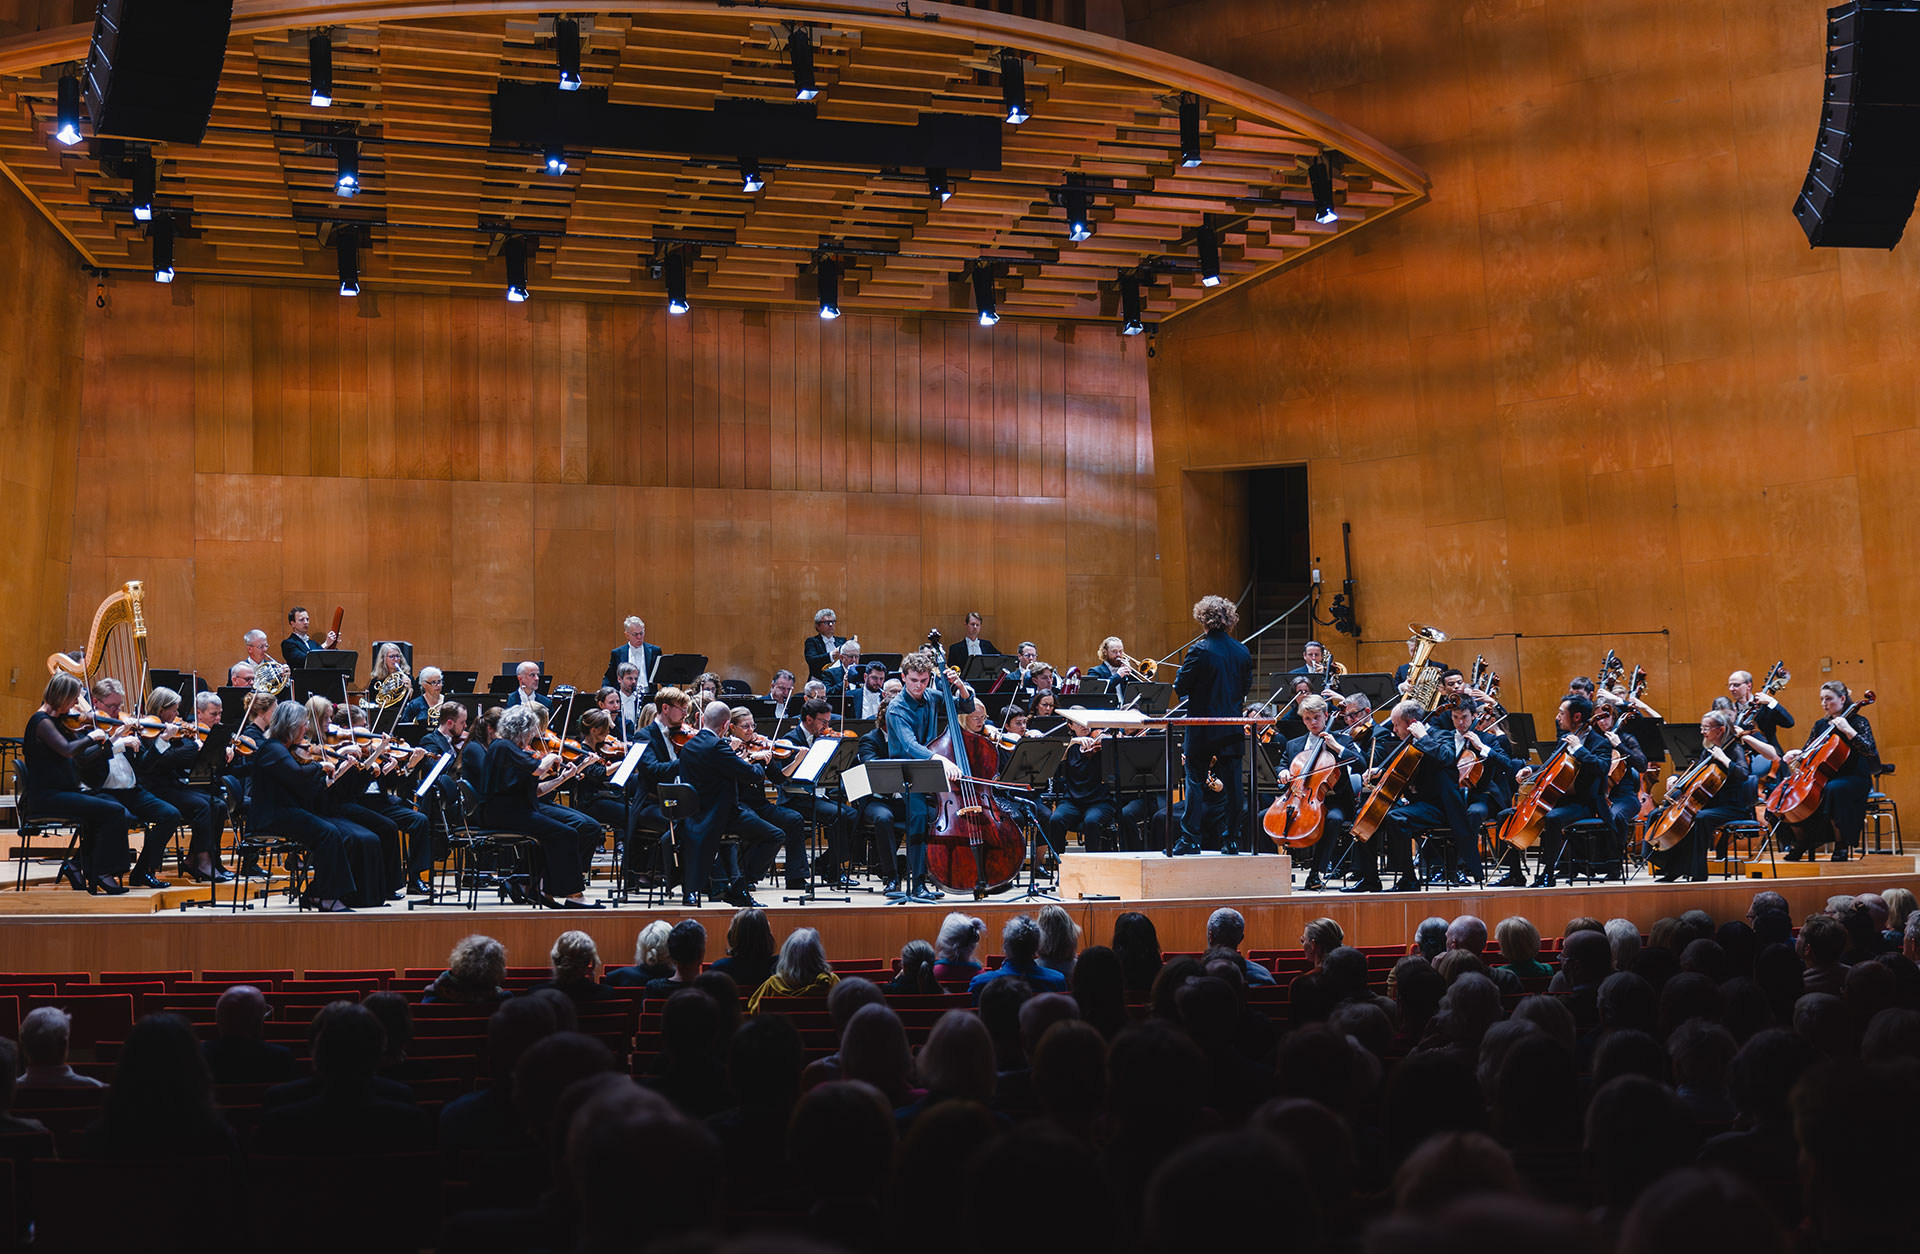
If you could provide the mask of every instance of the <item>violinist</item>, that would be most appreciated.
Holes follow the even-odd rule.
[[[1106,760],[1101,754],[1104,739],[1084,726],[1069,720],[1070,746],[1055,777],[1055,786],[1062,800],[1054,806],[1041,828],[1056,856],[1062,851],[1067,831],[1078,831],[1088,852],[1116,851],[1124,846],[1120,833],[1120,813],[1107,778]],[[1131,844],[1138,846],[1137,833]]]
[[[839,716],[832,713],[832,709],[829,699],[829,690],[825,682],[820,680],[810,680],[802,688],[800,704],[802,708],[809,704],[817,702],[828,706],[830,723],[839,721]],[[792,716],[796,719],[800,716],[796,711]]]
[[[768,822],[780,832],[785,853],[786,887],[798,891],[808,888],[809,863],[806,797],[802,795],[788,796],[780,772],[799,760],[789,741],[774,742],[759,733],[752,712],[744,707],[731,707],[726,739],[732,749],[761,773],[757,783],[750,785],[742,779],[739,789],[739,805]]]
[[[1464,887],[1477,885],[1484,876],[1480,860],[1480,834],[1487,819],[1497,811],[1496,802],[1503,796],[1497,781],[1511,781],[1517,764],[1493,738],[1484,738],[1474,729],[1475,713],[1473,698],[1463,689],[1452,700],[1442,698],[1438,712],[1442,732],[1455,751],[1459,789],[1464,806],[1464,824],[1454,827],[1454,839],[1444,848],[1442,865],[1429,871],[1429,882]]]
[[[386,736],[373,739],[353,736],[352,730],[366,722],[365,707],[335,707],[327,699],[316,695],[307,702],[316,743],[325,744],[330,738],[336,741],[334,746],[348,763],[325,795],[331,806],[329,813],[360,825],[381,838],[386,874],[382,881],[390,897],[402,896],[406,850],[430,839],[429,822],[412,805],[389,794],[389,775],[396,769],[385,757],[392,740]],[[409,756],[404,771],[418,765],[425,752],[415,749]],[[345,728],[334,725],[334,719],[345,719]]]
[[[1393,735],[1373,737],[1372,762],[1361,783],[1371,786],[1382,777],[1394,751],[1411,740],[1422,756],[1406,789],[1393,805],[1371,840],[1353,842],[1352,855],[1355,879],[1343,892],[1378,892],[1383,888],[1379,875],[1379,849],[1384,846],[1396,877],[1392,892],[1416,891],[1419,887],[1411,857],[1411,841],[1415,829],[1452,827],[1457,837],[1467,824],[1459,788],[1457,759],[1450,733],[1445,735],[1425,722],[1426,711],[1418,701],[1404,700],[1394,706],[1387,725]]]
[[[1779,732],[1795,727],[1795,719],[1784,705],[1771,693],[1755,688],[1752,672],[1738,669],[1730,674],[1727,685],[1736,726],[1747,720],[1759,739],[1766,742],[1772,751],[1762,779],[1763,784],[1775,778],[1776,765],[1783,756]],[[1742,719],[1751,711],[1751,720]]]
[[[1755,782],[1752,772],[1752,758],[1736,736],[1734,715],[1714,708],[1704,715],[1700,724],[1705,752],[1721,759],[1726,778],[1719,788],[1707,797],[1686,834],[1671,849],[1653,854],[1658,882],[1669,883],[1683,878],[1698,882],[1707,880],[1707,855],[1709,842],[1727,822],[1752,820],[1755,801]],[[1668,804],[1672,804],[1678,775],[1670,775],[1667,780]]]
[[[248,824],[253,831],[295,841],[306,849],[312,874],[305,898],[325,913],[381,904],[388,896],[382,887],[383,859],[379,837],[354,822],[320,813],[328,781],[324,767],[297,761],[292,750],[308,733],[309,713],[302,705],[289,701],[274,705],[261,749],[253,755]]]
[[[858,806],[861,821],[871,830],[875,864],[885,882],[883,891],[888,897],[932,901],[946,895],[930,885],[910,882],[903,890],[896,852],[898,834],[905,826],[905,806],[900,800],[875,794],[863,798]],[[860,736],[857,748],[858,761],[863,764],[887,758],[889,754],[885,710],[902,689],[901,680],[884,682],[874,726]],[[924,866],[924,840],[917,846],[910,841],[908,850],[910,865]]]
[[[643,762],[648,765],[655,782],[666,782],[677,778],[678,748],[696,729],[687,724],[691,701],[689,694],[677,687],[666,687],[657,698],[655,719],[639,730],[638,737],[647,747]]]
[[[587,901],[585,891],[592,855],[604,837],[596,820],[542,800],[570,777],[558,752],[536,757],[532,750],[539,723],[535,712],[522,704],[501,715],[498,737],[487,747],[484,798],[480,816],[488,827],[531,835],[542,849],[544,866],[535,902],[565,908],[596,909],[601,903]]]
[[[129,835],[137,822],[116,799],[96,792],[82,792],[78,769],[108,753],[109,732],[86,721],[81,731],[69,733],[61,721],[81,706],[85,687],[79,679],[63,671],[49,677],[42,704],[30,718],[23,733],[26,780],[21,799],[23,810],[37,820],[62,820],[79,825],[79,865],[63,863],[60,875],[91,894],[122,895],[129,890],[117,880],[131,862]]]
[[[1606,795],[1607,811],[1613,825],[1617,844],[1607,851],[1608,856],[1598,859],[1600,878],[1610,881],[1622,878],[1624,871],[1624,850],[1640,808],[1640,783],[1649,761],[1635,736],[1615,729],[1620,702],[1599,705],[1594,712],[1594,727],[1610,743],[1611,761],[1617,761],[1622,768],[1619,780],[1611,782],[1611,767]]]
[[[825,835],[826,853],[821,870],[823,879],[828,887],[839,890],[851,887],[844,877],[845,853],[851,842],[858,815],[854,809],[821,795],[812,785],[791,781],[791,769],[815,742],[830,731],[831,709],[825,699],[809,699],[801,708],[799,721],[780,738],[797,749],[779,769],[785,804],[798,812],[804,821],[820,828]]]
[[[1356,808],[1351,775],[1363,765],[1362,754],[1351,738],[1331,728],[1329,704],[1323,697],[1309,694],[1300,700],[1296,710],[1305,728],[1304,734],[1286,742],[1285,765],[1276,773],[1277,789],[1284,793],[1292,782],[1294,769],[1324,768],[1336,762],[1340,766],[1326,795],[1325,831],[1312,847],[1312,862],[1304,886],[1309,892],[1323,888],[1326,870]]]
[[[1229,718],[1239,716],[1252,679],[1252,658],[1246,646],[1229,634],[1239,617],[1234,602],[1219,596],[1205,596],[1196,603],[1191,614],[1204,628],[1204,636],[1190,647],[1175,677],[1174,690],[1186,703],[1189,718]],[[1185,807],[1181,822],[1182,836],[1172,847],[1174,856],[1200,853],[1202,846],[1202,825],[1214,826],[1213,806],[1195,800],[1215,796],[1205,782],[1212,773],[1228,783],[1217,795],[1224,801],[1220,852],[1236,854],[1243,821],[1244,792],[1238,785],[1245,738],[1240,726],[1189,726],[1185,732]]]
[[[465,748],[468,737],[468,716],[466,708],[455,702],[444,702],[439,706],[433,729],[421,737],[420,746],[433,762],[447,756],[451,759],[436,778],[427,798],[428,804],[438,813],[438,821],[431,824],[432,840],[418,842],[410,852],[407,892],[411,895],[430,895],[431,889],[427,881],[434,862],[449,853],[449,835],[457,818],[465,820],[460,784],[465,776]]]
[[[582,717],[580,746],[589,752],[589,759],[573,786],[573,806],[575,810],[587,814],[615,832],[623,832],[626,824],[626,806],[623,795],[610,784],[610,768],[604,749],[612,743],[612,715],[604,708],[589,709]]]
[[[1330,723],[1333,729],[1347,735],[1354,743],[1363,759],[1370,759],[1375,730],[1370,699],[1363,693],[1345,694],[1340,700],[1335,712]]]
[[[1487,822],[1512,805],[1516,784],[1516,774],[1525,759],[1506,735],[1492,730],[1493,719],[1484,710],[1463,716],[1457,704],[1450,714],[1456,736],[1470,749],[1483,765],[1481,769],[1463,772],[1463,784],[1469,822],[1475,833],[1481,832]]]
[[[223,706],[217,692],[197,693],[195,712],[199,730],[176,725],[182,698],[173,689],[155,687],[148,700],[148,711],[165,724],[136,763],[136,772],[144,788],[174,808],[190,828],[191,837],[184,865],[188,877],[197,882],[229,882],[235,877],[218,865],[220,840],[224,827],[224,799],[190,786],[189,778],[203,750],[205,733],[220,724]],[[232,762],[234,754],[230,745],[225,752],[225,763]]]
[[[1879,764],[1873,729],[1862,712],[1844,713],[1852,698],[1845,683],[1830,680],[1821,686],[1820,698],[1823,715],[1809,728],[1808,745],[1829,728],[1847,742],[1850,752],[1839,773],[1826,780],[1818,811],[1806,821],[1788,824],[1792,832],[1787,860],[1812,860],[1817,845],[1833,840],[1832,862],[1848,861],[1850,848],[1860,847],[1873,773]],[[1789,769],[1805,754],[1805,748],[1784,753],[1784,765]]]
[[[263,694],[251,693],[244,698],[243,718],[229,746],[233,753],[222,779],[223,786],[229,799],[244,813],[248,802],[253,756],[264,744],[273,709],[276,703],[275,698]],[[251,862],[243,865],[250,875],[254,874]]]
[[[437,723],[437,715],[444,699],[444,676],[440,667],[426,666],[421,669],[418,679],[419,693],[407,700],[402,708],[399,722],[433,725]]]
[[[132,886],[159,889],[168,886],[157,876],[173,836],[183,821],[179,810],[140,785],[136,764],[149,751],[137,730],[125,729],[113,733],[107,753],[84,760],[79,771],[84,785],[119,803],[136,821],[146,825],[146,840],[127,880]],[[92,685],[93,709],[111,719],[120,718],[127,702],[124,688],[118,680],[105,676]]]
[[[726,735],[734,712],[723,702],[713,701],[704,708],[700,727],[678,749],[681,778],[695,790],[695,814],[679,823],[683,872],[682,905],[691,908],[700,905],[724,836],[731,834],[739,838],[740,874],[731,878],[721,898],[740,909],[758,905],[749,890],[771,867],[783,841],[791,845],[792,837],[760,814],[741,805],[741,799],[760,789],[764,801],[764,768],[745,759]],[[799,874],[804,882],[804,851]]]
[[[430,753],[425,746],[410,747],[387,736],[373,743],[379,747],[379,757],[366,760],[361,768],[372,777],[357,797],[349,798],[354,804],[393,825],[403,841],[407,857],[405,876],[397,864],[394,868],[396,883],[404,878],[406,894],[420,896],[431,895],[423,873],[430,871],[437,854],[432,820],[414,804],[412,781]],[[355,728],[363,726],[367,718],[366,707],[354,707],[349,718]],[[361,819],[362,824],[379,833],[379,829]]]
[[[1595,819],[1608,812],[1606,787],[1613,751],[1611,743],[1591,726],[1593,702],[1576,683],[1556,710],[1556,726],[1576,765],[1575,781],[1561,803],[1546,813],[1541,838],[1543,872],[1540,884],[1544,887],[1554,886],[1566,826],[1577,821]],[[1516,851],[1507,876],[1499,882],[1501,886],[1526,886],[1525,874]],[[1516,783],[1523,783],[1535,773],[1533,767],[1521,767],[1515,774]],[[1610,851],[1605,861],[1620,856]]]
[[[476,799],[484,799],[486,778],[486,752],[498,735],[499,724],[507,709],[501,706],[489,706],[469,729],[466,743],[460,747],[462,779],[471,787]]]
[[[630,742],[647,720],[643,717],[645,706],[644,694],[640,690],[640,670],[631,663],[622,663],[616,672],[616,682],[611,690],[619,705],[602,704],[614,717],[614,737],[623,742]],[[603,697],[610,690],[602,688]]]

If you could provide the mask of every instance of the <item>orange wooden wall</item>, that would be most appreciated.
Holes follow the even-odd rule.
[[[1920,775],[1920,495],[1912,487],[1920,461],[1920,252],[1811,251],[1790,213],[1818,127],[1824,34],[1822,6],[1726,6],[1694,0],[1556,0],[1543,4],[1377,0],[1306,7],[1133,1],[1128,35],[1294,93],[1406,153],[1433,176],[1433,201],[1291,272],[1169,324],[1151,373],[1162,544],[1178,559],[1206,512],[1169,509],[1190,469],[1303,462],[1310,467],[1315,553],[1337,581],[1340,521],[1351,521],[1360,611],[1366,669],[1404,661],[1403,624],[1420,619],[1472,638],[1439,654],[1463,666],[1477,650],[1525,676],[1525,707],[1548,711],[1569,674],[1593,671],[1609,644],[1652,672],[1651,702],[1677,720],[1697,717],[1732,671],[1786,659],[1795,676],[1787,704],[1806,718],[1823,677],[1880,691],[1873,716],[1889,758]],[[1218,589],[1169,562],[1166,602],[1172,632],[1194,593]]]
[[[798,668],[814,610],[829,605],[869,649],[910,649],[935,625],[951,636],[974,607],[1003,648],[1032,637],[1047,657],[1085,665],[1099,636],[1160,621],[1143,348],[1106,331],[964,321],[816,317],[704,308],[678,319],[646,306],[377,293],[346,301],[329,292],[200,282],[167,288],[130,280],[113,286],[108,310],[84,310],[86,373],[68,631],[79,635],[104,590],[131,576],[147,581],[155,663],[224,671],[254,625],[281,639],[286,606],[344,607],[353,644],[390,636],[414,641],[420,661],[496,672],[503,658],[540,648],[559,682],[598,681],[625,614],[638,612],[664,648],[707,653],[718,669],[763,687],[774,665]]]

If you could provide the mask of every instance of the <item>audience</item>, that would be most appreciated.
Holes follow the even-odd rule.
[[[773,973],[749,997],[747,1008],[748,1014],[757,1013],[761,1000],[766,997],[800,997],[823,996],[836,984],[839,978],[830,968],[818,930],[799,927],[793,931],[782,945]]]
[[[664,951],[668,966],[667,973],[648,981],[644,987],[647,999],[665,998],[691,985],[702,972],[706,952],[707,936],[704,926],[696,920],[688,919],[672,925],[665,942]]]
[[[636,938],[633,965],[608,970],[604,982],[613,987],[644,987],[652,981],[672,975],[675,969],[667,956],[667,945],[672,925],[658,919],[648,922]]]
[[[757,989],[772,975],[776,963],[777,945],[773,931],[763,908],[747,907],[736,912],[727,928],[727,955],[713,963],[710,969],[726,972],[739,988]]]
[[[228,988],[215,1002],[216,1037],[203,1045],[203,1052],[214,1084],[277,1084],[292,1080],[296,1074],[295,1058],[289,1047],[264,1040],[264,1027],[272,1009],[260,989],[250,985],[239,985]]]
[[[1499,923],[1495,930],[1495,939],[1502,958],[1501,967],[1524,979],[1549,979],[1553,974],[1553,968],[1538,960],[1542,939],[1537,928],[1526,917],[1510,916]]]
[[[20,1090],[57,1089],[88,1089],[104,1087],[103,1081],[75,1072],[68,1062],[71,1018],[66,1011],[54,1006],[41,1006],[31,1011],[20,1023],[19,1045],[26,1064],[17,1084]]]
[[[1033,987],[1047,991],[1065,991],[1068,983],[1064,975],[1043,965],[1038,958],[1041,935],[1039,927],[1032,917],[1016,914],[1007,920],[1002,933],[1003,962],[998,968],[977,973],[969,983],[969,990],[978,1002],[983,988],[994,980],[1017,975]]]
[[[944,992],[943,987],[935,974],[937,956],[933,945],[926,940],[915,938],[902,946],[899,957],[899,968],[886,987],[888,994],[932,995]]]
[[[590,935],[582,931],[570,930],[557,937],[549,953],[551,979],[529,991],[551,989],[565,996],[578,1007],[622,999],[618,991],[594,980],[600,962],[597,947]]]
[[[1040,931],[1039,960],[1049,969],[1059,974],[1063,980],[1070,980],[1078,951],[1082,930],[1066,909],[1057,904],[1048,904],[1039,911],[1036,920]]]
[[[511,995],[505,987],[506,949],[498,940],[482,935],[471,935],[456,943],[449,957],[448,968],[428,988],[422,1000],[426,1003],[486,1004],[504,1000]]]
[[[1224,956],[1229,955],[1241,969],[1245,983],[1250,986],[1267,986],[1275,983],[1273,973],[1266,968],[1248,960],[1239,952],[1245,936],[1245,918],[1240,912],[1230,907],[1222,907],[1211,913],[1206,926],[1206,947],[1209,952],[1222,951]]]
[[[46,1126],[37,1120],[16,1116],[11,1114],[19,1076],[20,1056],[16,1042],[0,1036],[0,1136],[46,1134]]]
[[[935,944],[934,977],[942,987],[952,991],[965,991],[972,979],[984,968],[974,955],[984,933],[985,923],[979,918],[955,912],[947,915],[941,924]]]
[[[301,1157],[400,1152],[429,1148],[433,1142],[432,1118],[417,1106],[381,1096],[374,1087],[376,1072],[387,1043],[385,1031],[377,1017],[363,1005],[337,1003],[314,1041],[313,1064],[320,1091],[310,1098],[266,1110],[252,1140],[254,1153]]]

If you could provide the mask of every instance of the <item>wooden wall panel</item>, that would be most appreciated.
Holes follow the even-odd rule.
[[[1652,703],[1678,720],[1697,717],[1734,671],[1786,659],[1795,676],[1786,701],[1804,717],[1825,677],[1884,691],[1873,718],[1893,762],[1920,744],[1920,703],[1894,698],[1917,683],[1907,656],[1920,614],[1920,515],[1910,485],[1920,464],[1920,253],[1809,249],[1791,214],[1821,96],[1824,27],[1818,10],[1763,5],[1730,26],[1720,5],[1694,0],[1652,8],[1627,0],[1451,7],[1424,0],[1372,0],[1299,14],[1224,0],[1128,0],[1129,37],[1292,92],[1406,152],[1434,176],[1431,202],[1299,268],[1169,322],[1150,370],[1162,562],[1169,633],[1198,593],[1239,591],[1216,552],[1241,521],[1225,495],[1193,486],[1230,467],[1307,463],[1317,563],[1339,577],[1339,523],[1351,522],[1359,617],[1369,643],[1338,648],[1367,667],[1402,661],[1401,625],[1426,620],[1468,638],[1440,653],[1457,664],[1485,651],[1543,716],[1570,674],[1592,672],[1609,644],[1653,673]],[[1920,802],[1910,769],[1888,780],[1899,800]]]
[[[503,659],[541,655],[559,682],[597,682],[625,615],[638,612],[663,647],[709,654],[715,669],[763,689],[775,666],[798,668],[814,610],[830,605],[871,650],[913,648],[936,625],[951,638],[976,607],[1002,645],[1032,638],[1057,665],[1089,664],[1093,641],[1112,630],[1153,648],[1161,615],[1144,345],[1110,336],[954,320],[908,320],[701,309],[683,318],[641,306],[370,293],[356,302],[292,289],[181,282],[173,292],[136,282],[113,287],[109,309],[89,312],[70,382],[80,396],[63,466],[81,501],[70,542],[61,534],[62,603],[45,630],[21,630],[36,693],[45,653],[81,629],[110,579],[146,576],[160,583],[154,661],[223,672],[254,625],[279,641],[288,604],[347,609],[350,644],[408,638],[421,661],[497,673]]]

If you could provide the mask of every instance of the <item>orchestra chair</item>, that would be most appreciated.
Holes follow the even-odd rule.
[[[1433,867],[1433,874],[1445,874],[1445,851],[1456,843],[1450,826],[1414,827],[1411,831],[1414,844],[1412,856],[1416,873],[1415,878],[1423,892],[1431,886],[1429,876],[1418,872],[1424,864]],[[1432,860],[1428,860],[1429,845],[1432,845]],[[1481,882],[1484,883],[1484,862]]]
[[[643,833],[636,825],[626,843],[651,840],[654,846],[651,852],[652,882],[645,888],[645,904],[650,907],[674,905],[677,899],[671,884],[678,854],[678,824],[691,818],[697,807],[697,795],[692,785],[676,782],[661,782],[655,789],[668,824],[666,832],[654,834]],[[629,872],[636,869],[629,848],[619,849],[621,872],[622,900],[624,904]]]
[[[1580,819],[1566,825],[1562,832],[1562,842],[1558,865],[1542,869],[1552,871],[1557,881],[1570,883],[1580,880],[1599,883],[1599,877],[1593,871],[1597,841],[1613,841],[1617,837],[1610,818],[1596,818]],[[1563,866],[1570,863],[1577,868],[1562,875]]]
[[[458,829],[449,829],[450,855],[444,865],[452,885],[449,896],[457,901],[464,885],[467,909],[477,911],[481,887],[493,887],[503,902],[514,899],[520,890],[509,883],[513,876],[502,870],[502,863],[531,866],[539,845],[530,835],[471,826],[471,816],[479,810],[478,794],[471,782],[463,779],[459,783],[461,803]],[[434,895],[426,900],[436,903],[442,899],[436,877]],[[438,864],[434,876],[442,874]]]
[[[1701,839],[1712,839],[1714,854],[1722,860],[1722,879],[1743,879],[1745,863],[1749,860],[1758,860],[1759,842],[1766,842],[1767,829],[1758,819],[1732,820],[1710,831],[1699,833]],[[1737,855],[1736,846],[1740,842],[1748,843],[1744,855]],[[1771,842],[1767,842],[1764,847],[1771,862],[1773,853]]]
[[[26,804],[28,777],[27,767],[23,755],[14,765],[17,828],[17,842],[13,855],[17,862],[16,891],[24,891],[26,887],[29,861],[51,861],[54,847],[51,841],[36,855],[31,844],[34,837],[44,835],[50,838],[63,829],[67,834],[67,843],[59,856],[63,863],[71,861],[77,857],[80,826],[77,822],[58,818],[36,819]]]
[[[278,858],[287,878],[288,902],[297,905],[310,879],[304,849],[296,842],[282,837],[251,831],[244,808],[235,797],[228,797],[228,818],[234,831],[233,854],[240,861],[232,882],[232,899],[225,907],[234,911],[252,908],[256,896],[264,902],[272,895],[272,864]],[[209,904],[218,904],[219,884],[208,885],[210,891]],[[261,885],[258,894],[253,891],[254,883]]]
[[[1872,853],[1886,853],[1885,838],[1890,833],[1892,844],[1891,853],[1903,854],[1903,846],[1896,803],[1880,789],[1880,777],[1895,773],[1896,765],[1882,761],[1873,774],[1873,783],[1869,793],[1866,820],[1873,839]]]

